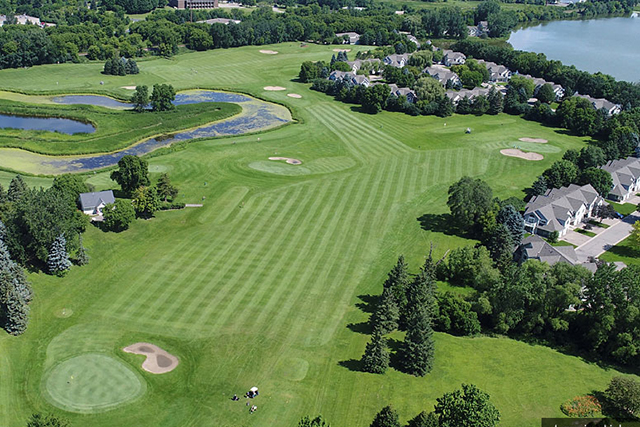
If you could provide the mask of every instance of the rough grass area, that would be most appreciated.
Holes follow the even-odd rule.
[[[33,115],[41,117],[58,117],[74,119],[93,124],[96,128],[95,133],[70,135],[54,132],[11,129],[0,129],[0,147],[20,148],[42,154],[63,155],[111,152],[124,148],[151,136],[167,134],[227,118],[241,112],[241,106],[229,103],[212,103],[183,105],[176,107],[175,111],[137,113],[130,110],[112,110],[98,107],[81,105],[42,105],[21,103],[0,99],[0,113],[16,114],[27,116]]]
[[[0,419],[5,427],[22,427],[33,411],[53,412],[68,417],[76,426],[109,427],[124,425],[143,427],[295,426],[303,415],[323,414],[336,427],[367,427],[382,406],[391,403],[400,411],[402,423],[423,410],[432,410],[436,398],[468,381],[486,390],[502,413],[502,427],[538,427],[541,417],[561,417],[560,404],[574,396],[604,389],[616,372],[551,349],[503,338],[462,338],[436,333],[436,363],[432,373],[420,379],[392,370],[381,376],[356,371],[368,339],[365,323],[386,274],[402,253],[416,272],[433,242],[436,259],[452,248],[476,243],[453,234],[445,219],[448,186],[465,174],[487,180],[499,197],[524,196],[523,189],[570,148],[580,149],[585,142],[554,129],[504,115],[460,118],[412,117],[396,113],[364,114],[294,81],[302,60],[330,60],[334,46],[286,44],[186,54],[175,58],[140,61],[141,75],[118,78],[99,74],[102,64],[64,65],[0,71],[0,85],[40,91],[76,88],[83,91],[114,90],[124,85],[165,81],[179,88],[196,85],[244,91],[291,106],[299,123],[261,134],[205,140],[173,153],[149,159],[153,181],[164,171],[180,189],[179,203],[205,203],[203,208],[158,213],[154,219],[134,222],[130,229],[117,235],[90,228],[83,239],[92,261],[61,279],[41,274],[30,274],[35,290],[32,323],[24,336],[16,338],[0,334]],[[87,353],[103,353],[123,360],[149,384],[145,394],[131,403],[105,413],[78,415],[51,406],[41,393],[42,376],[56,363]],[[135,342],[152,342],[180,358],[179,368],[163,376],[140,371],[141,356],[123,354],[121,348]],[[500,155],[498,151],[517,137],[542,137],[559,150],[534,163]],[[250,166],[273,155],[301,159],[311,173],[293,176]],[[257,412],[251,416],[243,402],[230,401],[232,394],[241,394],[258,385]],[[114,187],[104,171],[88,179],[99,189]],[[436,134],[444,125],[472,127],[473,133]],[[266,85],[286,86],[287,92],[263,92]],[[72,310],[71,317],[58,318],[61,308]],[[279,55],[260,55],[259,49],[277,50]],[[403,334],[394,334],[391,344],[396,349]],[[285,93],[301,93],[302,99],[291,100]]]

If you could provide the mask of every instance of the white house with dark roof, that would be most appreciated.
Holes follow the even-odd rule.
[[[219,23],[221,24],[228,25],[231,23],[238,24],[242,22],[239,20],[223,18],[212,18],[214,19],[210,19],[202,21],[196,21],[199,23],[205,23],[211,25]]]
[[[456,106],[459,101],[466,97],[472,99],[478,96],[487,96],[490,90],[487,88],[477,87],[473,89],[463,89],[458,91],[452,90],[446,90],[445,94]]]
[[[590,184],[582,186],[572,184],[568,187],[563,187],[559,189],[550,189],[543,195],[533,197],[526,206],[524,213],[524,221],[525,229],[533,234],[537,234],[547,237],[556,231],[560,237],[565,235],[567,231],[577,226],[585,219],[592,217],[595,207],[603,203],[603,199]]]
[[[577,94],[576,96],[586,99],[590,102],[596,110],[604,109],[609,116],[617,114],[622,111],[622,106],[602,98],[594,98],[590,96],[586,95]]]
[[[383,61],[385,65],[389,65],[397,68],[401,68],[408,64],[409,60],[409,55],[407,54],[392,54],[394,55],[389,55],[384,58]]]
[[[78,201],[81,209],[83,213],[91,216],[102,215],[103,208],[108,204],[115,202],[115,198],[111,190],[104,191],[87,193],[80,193]]]
[[[354,74],[356,73],[365,66],[373,70],[380,67],[380,63],[381,63],[380,59],[376,58],[369,58],[371,59],[360,60],[360,59],[353,61],[348,61],[347,63],[351,68],[351,69]]]
[[[573,265],[577,263],[578,259],[575,250],[573,246],[552,246],[539,236],[534,234],[524,238],[515,253],[515,261],[522,262],[531,259],[537,260],[542,262],[546,262],[551,266],[560,262]]]
[[[442,63],[447,66],[458,65],[463,65],[466,61],[466,55],[460,52],[455,52],[451,50],[445,49],[443,52],[444,56],[443,57]]]
[[[365,76],[361,75],[357,75],[351,72],[346,72],[335,70],[329,75],[329,80],[336,81],[344,81],[355,86],[363,86],[368,87],[370,83],[369,79]]]
[[[452,86],[457,87],[461,86],[461,81],[458,75],[454,72],[448,69],[441,66],[431,66],[424,69],[423,73],[428,75],[433,78],[437,79],[445,88],[448,82]]]
[[[343,33],[336,33],[335,36],[340,39],[341,39],[345,40],[343,44],[359,44],[360,34],[353,32],[345,32]]]
[[[490,61],[478,60],[477,62],[485,66],[490,74],[490,82],[507,82],[513,73],[506,67],[495,63]]]
[[[610,161],[600,168],[611,174],[613,185],[611,191],[606,197],[617,202],[621,202],[625,201],[640,190],[640,159],[633,157]]]

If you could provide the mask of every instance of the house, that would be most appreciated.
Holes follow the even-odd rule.
[[[525,229],[533,234],[538,234],[544,237],[549,237],[553,232],[557,232],[560,237],[565,235],[568,230],[577,226],[584,220],[591,217],[595,207],[603,203],[603,199],[590,184],[582,186],[572,184],[568,187],[563,187],[559,189],[550,189],[543,195],[533,197],[526,206],[524,213],[524,221]]]
[[[495,63],[490,61],[478,60],[477,62],[484,65],[490,73],[490,82],[507,82],[513,73],[506,67]]]
[[[463,89],[459,91],[451,90],[446,90],[445,94],[456,106],[459,101],[466,97],[470,99],[483,95],[484,96],[488,95],[490,89],[478,87],[470,90],[466,89]]]
[[[406,36],[408,41],[413,42],[416,46],[418,48],[422,47],[421,46],[420,42],[418,40],[415,36],[408,32],[402,31],[398,32]]]
[[[462,53],[444,49],[443,54],[444,52],[442,63],[447,66],[458,65],[463,65],[466,61],[466,56]]]
[[[621,105],[612,102],[602,98],[594,98],[590,96],[577,94],[576,96],[586,99],[590,102],[596,110],[604,109],[609,116],[614,115],[620,113],[622,109]]]
[[[617,202],[623,202],[640,190],[640,159],[633,157],[628,157],[630,158],[610,161],[605,165],[600,168],[610,173],[613,181],[613,186],[607,198]]]
[[[14,19],[15,24],[20,25],[27,25],[27,24],[40,26],[41,27],[55,26],[55,24],[44,23],[37,17],[30,16],[23,14],[21,15],[15,15]],[[0,15],[0,27],[4,25],[9,20],[6,15]]]
[[[223,18],[213,18],[215,19],[210,19],[203,21],[198,21],[198,23],[205,23],[211,25],[219,23],[221,24],[228,25],[231,23],[238,24],[242,22],[239,20]]]
[[[445,68],[441,66],[432,66],[424,69],[422,72],[436,79],[445,87],[449,86],[450,87],[461,87],[461,82],[459,77],[456,73]]]
[[[401,68],[408,64],[409,56],[408,54],[392,54],[394,55],[389,55],[384,58],[383,61],[384,64],[399,68]]]
[[[577,264],[578,258],[573,246],[552,246],[540,237],[534,234],[525,238],[515,252],[514,257],[516,261],[521,263],[527,260],[532,259],[547,263],[551,266],[557,263],[561,262],[573,265]]]
[[[488,34],[488,22],[486,21],[481,21],[475,26],[467,26],[468,30],[468,36],[471,37],[480,37],[484,35]]]
[[[343,33],[337,33],[334,35],[338,38],[343,40],[343,44],[359,44],[360,34],[353,32],[345,32]]]
[[[79,202],[80,208],[83,212],[85,214],[93,216],[96,215],[102,215],[102,210],[105,205],[116,202],[112,190],[98,192],[84,193],[79,194]]]
[[[410,103],[414,103],[417,101],[417,97],[416,93],[412,90],[408,88],[397,88],[395,92],[391,92],[398,97],[401,96],[405,96],[408,102]]]
[[[357,73],[361,69],[364,67],[370,70],[370,74],[380,69],[380,59],[374,58],[370,58],[372,59],[361,60],[349,61],[346,63],[350,66],[353,73]]]
[[[367,87],[369,86],[370,82],[368,78],[362,75],[355,75],[354,73],[348,72],[339,71],[335,70],[329,76],[329,80],[336,81],[343,81],[353,85],[357,86],[361,85]]]
[[[169,0],[169,5],[178,9],[211,9],[218,8],[218,0]]]
[[[522,76],[533,80],[535,86],[534,89],[534,96],[536,96],[542,86],[546,84],[550,84],[556,96],[556,100],[559,100],[564,97],[565,91],[562,86],[551,81],[546,81],[541,78],[537,78],[527,74],[521,75]]]

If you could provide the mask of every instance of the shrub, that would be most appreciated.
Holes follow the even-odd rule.
[[[601,413],[601,405],[597,398],[591,395],[586,395],[584,396],[577,396],[564,402],[561,406],[562,412],[569,417],[581,418],[586,417],[593,417]]]

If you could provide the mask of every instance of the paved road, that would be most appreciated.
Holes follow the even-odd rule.
[[[577,247],[576,252],[579,261],[585,262],[590,257],[597,257],[610,248],[626,238],[632,229],[632,226],[635,222],[640,220],[640,213],[635,212],[591,239],[587,242]]]

